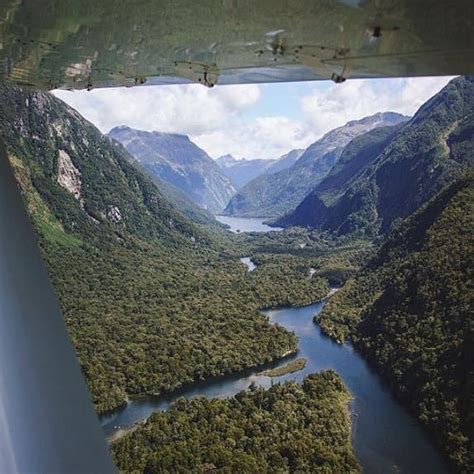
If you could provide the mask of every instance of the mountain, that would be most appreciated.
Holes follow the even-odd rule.
[[[164,244],[190,242],[191,237],[199,239],[199,231],[177,211],[159,191],[150,179],[133,166],[130,156],[122,146],[110,141],[76,112],[61,101],[46,93],[25,93],[21,88],[5,87],[0,88],[1,100],[0,109],[1,113],[0,130],[16,169],[31,188],[30,203],[37,212],[33,216],[39,229],[47,238],[71,240],[79,228],[83,237],[95,241],[103,238],[120,239],[125,234],[158,241]]]
[[[244,159],[240,160],[236,159],[230,155],[223,155],[216,160],[222,171],[232,182],[236,189],[239,189],[250,181],[266,171],[270,166],[276,162],[276,160],[253,159],[249,160]]]
[[[218,213],[223,209],[236,190],[230,181],[221,171],[219,167],[207,153],[196,145],[185,135],[141,131],[124,126],[114,128],[109,132],[108,136],[121,143],[151,176],[159,178],[184,192],[189,198],[201,207],[213,213]]]
[[[36,233],[37,240],[63,312],[66,325],[96,408],[100,412],[118,408],[131,396],[164,393],[190,383],[268,363],[296,349],[297,337],[282,328],[270,324],[258,309],[321,299],[328,289],[323,278],[309,278],[294,265],[260,265],[265,277],[249,276],[239,259],[230,238],[204,230],[179,213],[158,188],[157,182],[136,166],[136,161],[121,144],[101,134],[99,130],[60,100],[45,92],[29,91],[2,85],[0,89],[0,133]]]
[[[320,139],[308,147],[291,167],[269,175],[265,175],[249,183],[237,192],[225,209],[225,214],[234,216],[277,217],[287,213],[295,208],[316,185],[322,180],[339,158],[345,146],[354,138],[374,128],[396,124],[407,120],[407,117],[391,112],[373,114],[362,119],[349,122],[345,125],[329,132]]]
[[[301,203],[293,212],[276,221],[277,225],[289,226],[293,225],[308,226],[343,234],[359,231],[369,235],[387,231],[394,221],[408,216],[437,193],[442,188],[474,163],[474,77],[460,77],[455,79],[422,106],[411,120],[393,134],[390,130],[376,134],[368,134],[349,144],[340,163]]]
[[[295,149],[283,155],[272,163],[272,165],[266,170],[266,174],[273,174],[291,167],[296,161],[300,158],[304,151],[304,149]]]
[[[292,166],[302,154],[304,150],[299,150],[295,149],[277,159],[263,160],[264,159],[244,160],[239,160],[228,154],[218,157],[216,161],[224,173],[233,183],[238,191],[249,182],[259,180],[262,175],[273,174],[288,168]]]
[[[160,192],[174,207],[181,214],[196,224],[201,224],[217,228],[221,228],[224,226],[219,223],[211,212],[201,207],[194,202],[182,191],[176,187],[158,177],[152,177],[153,180]],[[144,174],[149,175],[146,171],[136,159],[130,155],[124,149],[128,156],[131,163],[133,163],[135,167],[143,171]],[[118,145],[118,142],[113,142]]]
[[[229,168],[233,166],[239,162],[239,161],[241,161],[234,157],[230,154],[226,154],[219,157],[215,160],[221,169],[224,169]]]
[[[361,274],[343,286],[318,316],[318,322],[326,333],[340,340],[350,337],[359,351],[374,365],[397,396],[431,432],[441,448],[456,466],[455,472],[474,472],[474,399],[472,395],[474,387],[474,303],[472,290],[474,243],[474,176],[472,170],[451,183],[419,210],[391,231],[386,241]]]
[[[122,145],[105,136],[70,107],[49,93],[23,90],[17,87],[0,86],[0,133],[37,236],[37,241],[62,308],[68,330],[97,410],[101,412],[120,407],[130,396],[161,393],[175,389],[185,384],[263,364],[295,349],[297,342],[295,336],[270,324],[257,308],[280,302],[294,277],[255,281],[229,252],[222,256],[221,247],[216,239],[179,213],[160,191],[152,179],[135,165],[134,160]]]

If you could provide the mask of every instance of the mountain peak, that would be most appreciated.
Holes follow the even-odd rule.
[[[407,217],[416,209],[433,197],[442,187],[451,182],[474,164],[472,158],[474,122],[472,115],[474,104],[474,81],[470,78],[456,78],[419,108],[415,116],[404,125],[392,127],[376,128],[352,140],[344,150],[340,160],[327,176],[299,204],[293,211],[277,221],[278,226],[301,225],[344,234],[363,232],[371,236],[388,231],[394,222]]]
[[[377,112],[377,113],[347,122],[347,126],[358,124],[376,124],[382,122],[386,125],[391,124],[396,124],[402,121],[406,121],[412,118],[396,112],[390,111],[386,112]]]
[[[120,142],[135,158],[152,177],[162,180],[184,192],[189,198],[202,208],[215,212],[221,211],[231,197],[235,190],[228,178],[223,174],[218,165],[208,154],[189,139],[187,135],[161,132],[157,131],[149,132],[123,127],[116,127],[109,132],[110,137]]]
[[[215,160],[218,165],[222,168],[226,168],[235,164],[240,161],[230,154],[226,154],[221,156],[220,156]]]
[[[270,175],[263,176],[258,181],[254,180],[241,189],[230,201],[225,212],[230,215],[276,217],[286,213],[297,206],[304,198],[327,174],[339,158],[345,146],[353,139],[375,128],[393,125],[407,121],[408,117],[392,112],[380,112],[370,116],[351,121],[342,126],[328,132],[321,138],[312,144],[300,155],[296,150],[290,159],[296,159],[290,166]]]

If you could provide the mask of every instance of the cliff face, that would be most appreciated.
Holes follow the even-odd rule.
[[[165,181],[183,192],[193,201],[201,207],[214,213],[220,212],[225,206],[234,193],[235,189],[228,177],[223,174],[217,163],[185,135],[170,134],[157,132],[146,132],[122,126],[111,130],[108,135],[122,144],[147,172],[152,177]]]
[[[148,177],[132,164],[133,159],[122,146],[111,141],[71,108],[50,94],[41,92],[27,92],[15,87],[1,87],[0,130],[11,159],[18,164],[33,185],[38,206],[46,206],[50,210],[34,214],[41,228],[48,229],[53,219],[49,213],[57,213],[58,225],[65,234],[81,233],[95,239],[100,235],[114,235],[125,232],[146,239],[156,239],[163,243],[189,240],[191,236],[198,237],[197,229],[175,209]]]

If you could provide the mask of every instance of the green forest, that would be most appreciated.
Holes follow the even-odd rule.
[[[297,338],[280,327],[269,324],[259,309],[287,305],[302,305],[322,299],[329,290],[328,276],[334,266],[335,278],[343,272],[355,272],[358,264],[357,254],[365,249],[364,245],[340,245],[336,256],[327,251],[335,245],[328,240],[315,241],[314,249],[303,254],[274,255],[273,244],[282,249],[286,244],[268,242],[268,237],[234,236],[215,227],[196,225],[178,213],[161,194],[155,184],[133,165],[123,147],[109,140],[71,109],[50,94],[24,91],[17,88],[3,88],[0,106],[3,119],[1,124],[10,159],[36,230],[40,246],[64,313],[66,323],[97,410],[101,413],[117,408],[133,396],[168,392],[185,384],[263,364],[297,348]],[[65,150],[82,178],[79,200],[58,183],[58,150]],[[246,254],[254,256],[259,266],[250,275],[238,259]],[[318,273],[309,278],[309,266],[317,268]],[[120,209],[120,220],[110,211],[115,208]],[[28,140],[20,136],[20,130],[28,130]],[[16,121],[18,127],[10,127],[7,120]],[[36,106],[26,108],[25,101]],[[30,137],[48,137],[40,140]]]
[[[375,366],[401,401],[413,411],[421,422],[433,433],[439,444],[458,468],[464,472],[472,472],[474,468],[474,401],[472,396],[474,385],[474,329],[472,316],[474,312],[473,269],[474,242],[472,230],[474,226],[474,179],[471,173],[448,187],[413,216],[393,230],[385,242],[360,275],[350,281],[330,299],[327,305],[317,317],[317,321],[326,333],[341,341],[350,338],[363,355]]]
[[[320,373],[308,376],[301,385],[292,382],[276,385],[267,390],[254,387],[229,399],[208,399],[201,397],[191,400],[180,399],[165,412],[157,412],[130,434],[113,444],[112,449],[118,468],[125,472],[135,471],[152,473],[165,472],[274,473],[278,472],[335,473],[350,473],[361,472],[352,450],[350,440],[350,420],[346,409],[350,396],[340,378],[332,370]]]
[[[265,364],[297,349],[297,336],[270,322],[260,309],[304,305],[323,299],[333,286],[341,286],[315,320],[326,334],[340,342],[351,341],[388,384],[391,390],[430,432],[458,472],[474,472],[474,414],[473,237],[473,173],[463,174],[472,150],[472,114],[463,118],[455,132],[444,140],[462,166],[450,163],[445,152],[435,154],[443,164],[441,178],[416,202],[422,206],[406,220],[393,216],[386,234],[354,232],[343,236],[306,228],[288,228],[281,232],[232,234],[200,215],[193,221],[194,211],[185,212],[189,203],[180,200],[184,215],[170,203],[157,184],[138,168],[123,147],[105,137],[80,115],[50,94],[3,86],[0,90],[0,130],[65,317],[66,324],[98,414],[114,410],[134,397],[167,393],[187,384]],[[347,391],[337,374],[326,372],[309,376],[302,386],[290,382],[264,390],[254,387],[229,400],[179,400],[167,413],[158,413],[112,445],[115,458],[121,470],[144,472],[182,471],[255,472],[357,472],[359,468],[351,449]],[[249,273],[239,258],[250,257],[257,267]],[[61,178],[59,170],[66,169],[68,185]],[[448,184],[438,195],[431,197],[442,184]]]

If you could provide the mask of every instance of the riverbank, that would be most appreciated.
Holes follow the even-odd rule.
[[[116,408],[98,413],[101,424],[105,431],[107,439],[115,439],[115,433],[120,431],[126,434],[131,429],[133,429],[134,423],[142,421],[150,416],[155,410],[149,410],[146,401],[150,400],[152,405],[158,400],[175,400],[180,396],[184,396],[191,391],[193,387],[200,387],[204,385],[218,383],[220,381],[242,376],[245,377],[249,374],[257,374],[262,371],[284,363],[286,359],[297,354],[298,348],[297,343],[295,346],[276,356],[272,359],[268,361],[250,366],[234,372],[229,372],[209,377],[203,380],[182,383],[170,390],[164,391],[160,393],[145,393],[134,395],[128,395]],[[128,410],[135,405],[144,405],[147,415],[140,418],[135,416],[132,421],[112,423],[116,418],[120,419],[123,412]],[[307,304],[318,304],[324,301],[332,295],[337,289],[331,288],[324,298],[319,298],[314,302],[306,304],[296,304],[292,306],[296,308],[309,306]],[[260,312],[264,314],[269,311],[276,310],[282,306],[279,305],[271,308],[260,308]],[[247,386],[241,388],[246,390]],[[122,435],[118,435],[118,439]]]
[[[306,376],[302,383],[287,381],[265,389],[256,385],[232,398],[216,399],[199,398],[192,400],[180,399],[165,412],[157,412],[140,428],[113,445],[112,451],[119,470],[125,472],[203,472],[208,471],[233,472],[306,472],[313,467],[325,472],[360,472],[350,441],[350,422],[348,414],[347,403],[350,394],[341,379],[334,371],[329,370]]]
[[[380,378],[350,344],[338,344],[322,334],[321,329],[313,321],[313,316],[321,310],[327,299],[318,303],[298,308],[282,308],[263,312],[270,322],[281,326],[299,338],[298,356],[307,360],[305,367],[299,371],[276,377],[277,385],[290,381],[301,383],[308,375],[331,369],[338,373],[351,394],[350,409],[352,417],[352,440],[354,452],[365,473],[427,472],[434,474],[442,474],[449,472],[444,460],[436,450],[419,423],[403,408],[386,388]],[[207,399],[230,398],[250,387],[271,388],[272,378],[261,375],[262,370],[279,368],[287,364],[288,360],[282,359],[263,368],[253,369],[193,385],[171,396],[131,401],[118,416],[108,421],[109,428],[103,428],[110,437],[114,426],[119,426],[124,430],[158,411],[166,411],[179,398],[191,399],[202,395]],[[349,398],[343,401],[347,410]],[[295,354],[286,356],[296,358]],[[123,432],[118,438],[123,439]]]

